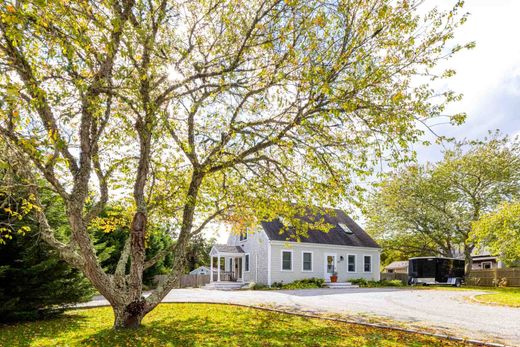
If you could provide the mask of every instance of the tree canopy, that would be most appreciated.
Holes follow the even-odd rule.
[[[377,236],[388,251],[393,252],[393,256],[407,258],[411,256],[440,255],[450,257],[465,255],[468,273],[471,265],[471,254],[476,246],[472,237],[472,223],[478,221],[483,214],[491,212],[501,203],[520,196],[520,149],[518,139],[511,141],[506,137],[493,136],[489,141],[479,142],[458,142],[454,149],[446,151],[443,160],[435,164],[415,165],[408,166],[393,174],[383,182],[371,200],[367,213],[371,232]]]
[[[30,184],[33,209],[41,226],[41,237],[72,265],[81,270],[114,307],[117,327],[135,326],[172,288],[186,260],[187,243],[215,219],[239,218],[245,221],[274,217],[283,211],[295,210],[312,205],[336,205],[357,199],[362,189],[357,178],[371,174],[374,163],[384,160],[393,163],[407,161],[413,156],[410,144],[421,139],[420,125],[444,113],[446,103],[459,99],[452,90],[434,91],[430,81],[452,76],[454,71],[436,71],[435,65],[467,46],[450,43],[455,29],[466,20],[459,1],[446,13],[434,8],[419,16],[417,8],[423,1],[372,0],[360,2],[346,1],[212,0],[208,1],[134,0],[35,1],[9,0],[0,8],[0,134],[22,165],[16,168],[26,183],[44,179],[64,203],[72,232],[69,240],[57,240],[39,204],[39,187]],[[98,263],[88,227],[114,199],[132,212],[129,236],[114,273],[108,272]],[[167,219],[179,236],[173,246],[147,259],[145,243],[148,222]],[[170,277],[146,299],[142,295],[142,272],[168,254],[175,256]],[[451,115],[450,122],[461,123],[465,115]]]
[[[475,241],[480,248],[486,250],[499,257],[502,261],[508,265],[519,265],[520,257],[520,202],[507,202],[501,205],[497,210],[482,216],[482,218],[473,224],[474,233],[473,236]]]

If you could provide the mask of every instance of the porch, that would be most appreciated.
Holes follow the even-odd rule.
[[[240,246],[219,245],[214,245],[210,252],[210,282],[206,287],[210,289],[236,289],[241,287],[245,283],[244,278],[244,272],[245,254],[243,250]]]

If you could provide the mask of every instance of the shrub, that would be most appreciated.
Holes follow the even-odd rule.
[[[399,280],[379,280],[381,281],[368,280],[364,278],[360,278],[356,279],[348,280],[353,284],[358,285],[361,287],[397,287],[403,286],[403,283]]]
[[[296,281],[286,284],[282,285],[281,289],[306,289],[317,288],[321,288],[324,283],[324,280],[320,278],[307,278],[309,279],[304,279]]]

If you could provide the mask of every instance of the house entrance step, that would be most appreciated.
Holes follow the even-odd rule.
[[[353,285],[349,282],[328,282],[324,284],[326,287],[334,289],[352,289],[360,287],[357,285]]]
[[[245,285],[245,283],[241,282],[233,282],[228,281],[224,282],[213,282],[206,284],[203,288],[203,289],[214,290],[235,290],[239,289]]]

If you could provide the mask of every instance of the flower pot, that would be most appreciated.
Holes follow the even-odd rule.
[[[332,275],[331,277],[330,275],[330,280],[332,283],[336,283],[337,281],[337,277],[336,275]]]

